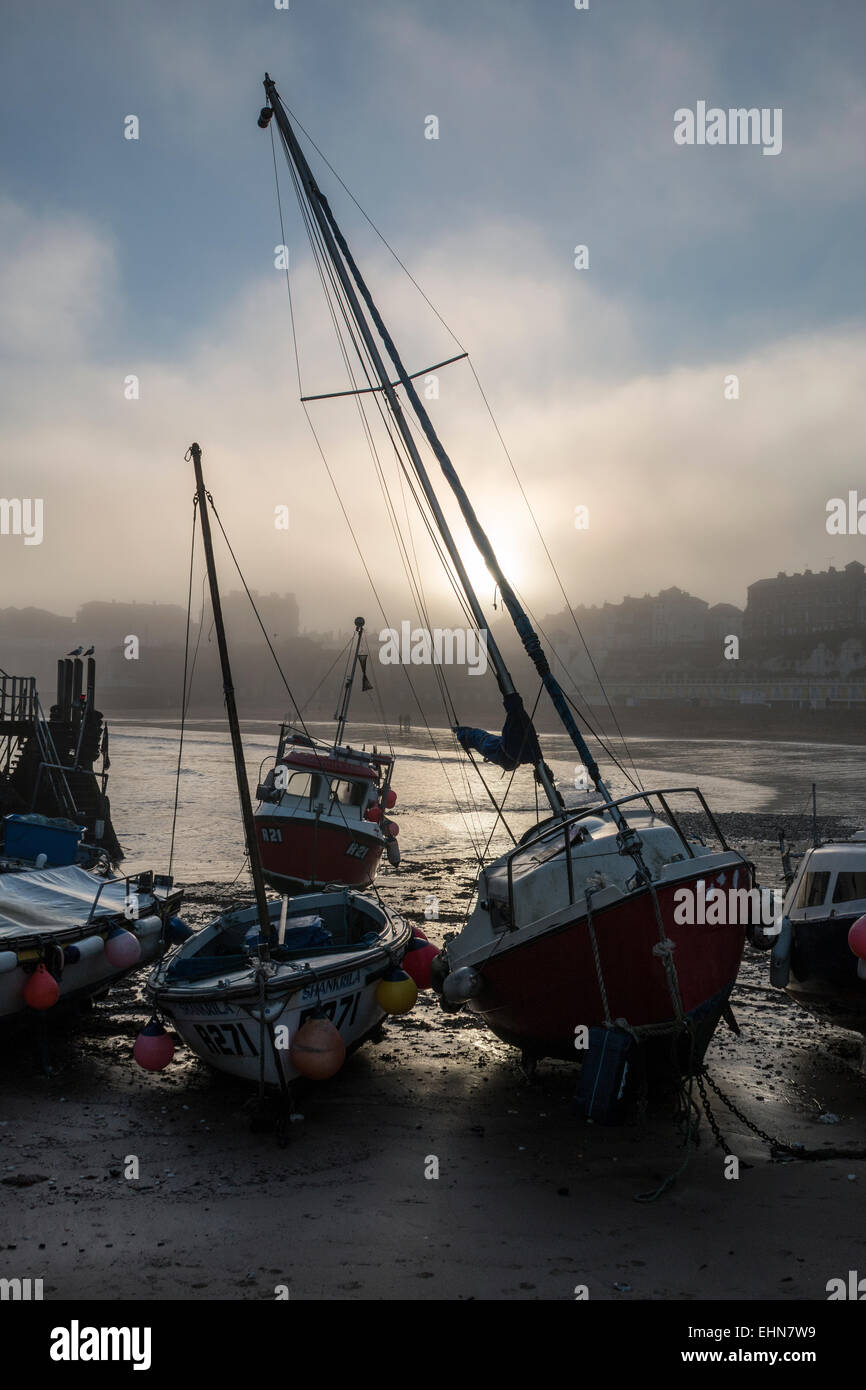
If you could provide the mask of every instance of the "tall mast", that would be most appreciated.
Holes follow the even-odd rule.
[[[273,80],[266,74],[264,84],[266,95],[285,140],[308,201],[387,400],[459,578],[479,631],[486,632],[487,648],[503,697],[516,692],[512,678],[486,623],[485,617],[440,507],[380,353],[354,288],[360,293],[420,425],[459,504],[470,534],[496,583],[523,644],[537,670],[559,716],[600,794],[608,803],[611,799],[597,764],[574,719],[563,691],[551,670],[540,641],[504,573],[450,459],[439,438],[328,204],[328,200],[319,188],[296,137]],[[536,775],[555,814],[564,814],[564,806],[541,756],[534,764]],[[634,836],[617,807],[611,811],[625,842]]]
[[[486,633],[486,649],[503,696],[517,694],[516,688],[500,651],[487,625],[486,619],[427,473],[377,344],[374,338],[337,245],[337,236],[368,306],[372,302],[324,198],[316,183],[272,80],[266,75],[264,83],[266,94],[302,183],[309,204],[317,223],[397,426],[458,577],[479,633]],[[534,764],[537,777],[555,814],[561,814],[564,806],[542,759]],[[371,315],[396,365],[395,350],[374,305]],[[401,383],[405,386],[409,380],[401,362],[397,368]]]
[[[340,708],[335,716],[337,723],[337,729],[335,739],[335,747],[341,744],[346,723],[350,698],[359,657],[360,648],[365,622],[364,617],[356,617],[355,624],[357,635],[351,668],[346,679]]]
[[[262,937],[266,942],[272,933],[253,815],[222,611],[221,601],[215,565],[208,509],[208,495],[205,489],[201,463],[201,448],[196,442],[189,447],[187,458],[192,458],[195,474],[199,517],[204,547],[211,599],[222,673],[224,696],[234,758],[237,785]]]

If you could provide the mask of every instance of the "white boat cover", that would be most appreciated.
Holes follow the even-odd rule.
[[[123,914],[127,892],[126,879],[106,880],[82,867],[74,865],[19,873],[0,874],[0,946],[22,936],[84,927],[100,885],[104,884],[94,914],[94,920]],[[139,903],[140,914],[145,904]]]

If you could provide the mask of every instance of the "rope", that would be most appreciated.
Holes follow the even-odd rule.
[[[215,517],[249,601],[254,614],[283,683],[296,712],[305,734],[309,737],[302,715],[284,673],[276,653],[260,616],[255,602],[226,533],[211,494],[207,493],[208,502]]]

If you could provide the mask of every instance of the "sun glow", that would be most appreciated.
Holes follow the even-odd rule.
[[[521,590],[525,579],[525,567],[513,536],[508,534],[509,529],[506,524],[500,527],[492,526],[488,531],[495,555],[506,578],[516,589]],[[463,559],[470,579],[483,605],[491,600],[494,591],[495,582],[479,552],[471,543],[463,552]]]

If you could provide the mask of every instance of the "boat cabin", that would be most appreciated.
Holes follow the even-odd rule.
[[[866,913],[866,832],[859,832],[850,840],[827,843],[806,852],[786,896],[785,911],[792,922],[858,918]]]
[[[392,759],[378,754],[357,753],[351,749],[318,748],[309,740],[282,734],[275,763],[257,789],[259,801],[273,804],[274,810],[287,815],[307,814],[323,816],[338,815],[341,821],[366,819],[366,812],[378,802],[381,773],[390,767]]]

